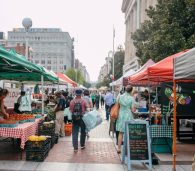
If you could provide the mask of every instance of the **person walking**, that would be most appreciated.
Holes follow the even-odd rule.
[[[87,103],[90,110],[94,109],[93,108],[93,104],[91,98],[88,96],[90,95],[89,90],[84,90],[83,94],[84,94],[83,98]]]
[[[102,91],[101,95],[100,100],[101,98],[101,107],[105,106],[104,105],[104,99],[105,95]]]
[[[123,138],[123,135],[125,131],[125,122],[133,119],[133,115],[132,112],[134,112],[134,99],[131,95],[132,89],[133,89],[129,84],[126,88],[126,92],[122,95],[121,94],[119,100],[120,108],[119,113],[116,124],[116,131],[119,131],[118,140],[118,148],[117,152],[120,153],[121,153],[121,146]]]
[[[64,131],[64,114],[65,104],[65,100],[64,96],[63,96],[61,91],[59,91],[55,93],[57,99],[56,100],[56,105],[54,109],[55,115],[56,115],[55,126],[55,132],[58,136],[63,137],[65,136]]]
[[[106,116],[106,120],[109,120],[110,110],[111,107],[114,102],[114,97],[112,93],[111,94],[111,90],[108,90],[106,94],[104,99],[105,103]]]
[[[70,104],[70,103],[73,98],[69,96],[69,92],[67,91],[62,91],[62,93],[65,99],[65,109],[68,108],[69,108]],[[71,119],[67,117],[69,116],[64,116],[64,121],[65,125],[67,123],[73,122],[70,120]]]
[[[92,92],[90,97],[92,101],[93,107],[95,106],[95,96],[94,92]]]
[[[96,108],[98,111],[99,107],[100,97],[99,92],[96,92],[95,97],[95,102]]]
[[[74,152],[78,152],[78,140],[79,128],[81,132],[80,137],[80,145],[82,150],[85,149],[86,130],[86,129],[85,125],[82,119],[82,117],[86,112],[88,110],[88,106],[85,100],[81,97],[82,95],[82,90],[80,89],[76,89],[75,92],[76,97],[70,102],[70,110],[72,114],[72,120],[73,124],[72,135],[73,133],[72,139],[74,150]]]

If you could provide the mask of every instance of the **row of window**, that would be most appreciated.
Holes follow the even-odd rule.
[[[49,70],[54,70],[52,71],[61,70],[66,70],[66,65],[62,66],[47,66],[46,68]]]
[[[65,42],[65,38],[62,36],[47,37],[39,36],[28,36],[27,40],[28,39],[29,40],[41,41],[39,40],[62,40],[63,41],[64,40]],[[25,38],[25,36],[10,36],[8,37],[12,40],[26,40],[26,36]]]
[[[34,63],[37,64],[57,64],[58,62],[57,61],[45,60],[35,60]],[[61,60],[60,59],[59,64],[63,64],[63,60]]]

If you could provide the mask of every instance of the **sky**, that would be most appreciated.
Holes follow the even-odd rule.
[[[61,28],[62,31],[69,32],[70,36],[75,38],[75,57],[79,59],[86,67],[88,72],[89,72],[91,81],[97,81],[97,80],[101,66],[105,63],[105,57],[108,56],[108,52],[112,50],[113,42],[113,26],[115,29],[115,37],[114,41],[116,51],[118,45],[122,45],[124,48],[125,30],[124,15],[121,10],[122,0],[16,0],[1,0],[0,30],[6,33],[14,28],[22,27],[22,22],[23,18],[28,17],[32,19],[33,25],[32,27],[41,28]]]

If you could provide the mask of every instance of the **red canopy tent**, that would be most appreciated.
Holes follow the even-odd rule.
[[[69,78],[69,77],[62,73],[56,73],[57,76],[61,79],[70,84],[74,87],[78,86],[76,85],[78,84]]]
[[[189,50],[185,50],[181,52],[180,52],[165,58],[162,60],[152,65],[149,65],[139,72],[135,74],[131,77],[129,79],[129,83],[133,85],[139,85],[137,86],[143,85],[145,86],[159,84],[157,83],[164,82],[168,82],[173,81],[173,59],[178,57],[188,51]]]
[[[146,84],[147,85],[148,80],[146,80],[142,79],[144,75],[147,75],[147,68],[152,65],[155,64],[153,60],[149,59],[137,72],[129,77],[128,78],[130,84],[133,85],[138,86],[142,86]]]

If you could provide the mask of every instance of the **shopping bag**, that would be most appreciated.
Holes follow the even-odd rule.
[[[20,105],[18,109],[20,109],[18,110],[22,112],[27,111],[32,111],[31,105],[31,101],[29,96],[25,95],[27,96],[23,96],[21,99]]]
[[[89,131],[94,128],[100,124],[101,124],[102,120],[102,119],[99,113],[95,110],[91,111],[85,114],[82,118],[83,122],[84,122],[86,127],[86,131]]]
[[[120,107],[119,103],[115,103],[112,107],[110,113],[111,119],[116,120],[118,117]]]
[[[67,116],[68,118],[68,120],[72,120],[72,114],[70,110],[69,111],[69,107],[67,108],[65,108],[64,112],[64,116]]]

